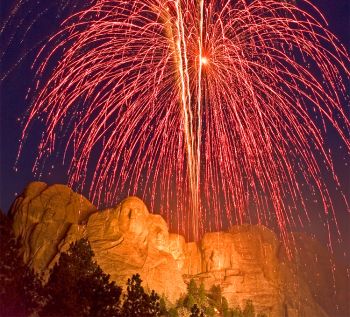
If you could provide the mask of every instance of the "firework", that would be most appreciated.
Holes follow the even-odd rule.
[[[13,1],[5,1],[1,8],[3,20],[0,23],[0,40],[1,46],[0,59],[1,67],[0,84],[18,67],[27,59],[32,60],[35,54],[45,41],[43,39],[48,37],[53,31],[56,25],[58,25],[71,14],[77,11],[79,5],[81,9],[92,5],[96,1],[92,0],[88,0],[83,2],[76,0],[53,0],[49,2],[44,0],[15,0]],[[37,26],[46,19],[51,21],[50,25],[44,30]],[[10,65],[9,69],[4,65]]]
[[[275,221],[284,237],[287,229],[308,218],[302,186],[309,186],[320,195],[325,214],[334,213],[331,197],[322,177],[322,166],[329,169],[335,184],[339,186],[324,139],[326,127],[330,125],[336,129],[344,143],[349,149],[349,121],[341,104],[346,91],[344,78],[349,79],[348,55],[345,50],[324,26],[325,22],[319,11],[307,1],[302,2],[305,10],[289,2],[273,0],[260,1],[182,0],[114,1],[100,0],[90,7],[72,16],[63,23],[61,31],[53,37],[38,55],[39,64],[37,89],[38,94],[29,112],[23,135],[24,140],[32,122],[39,118],[45,123],[45,131],[39,146],[38,162],[53,154],[62,140],[66,142],[64,158],[70,157],[69,180],[71,185],[89,188],[94,203],[115,203],[121,193],[141,195],[150,205],[152,210],[158,209],[187,236],[197,239],[204,229],[217,230],[225,224],[242,223],[249,219],[249,205],[254,204],[254,216],[260,224]],[[53,63],[55,67],[47,81],[41,80]],[[294,211],[302,205],[305,213]],[[90,181],[88,169],[94,170]]]

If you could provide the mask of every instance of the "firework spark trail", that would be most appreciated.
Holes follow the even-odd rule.
[[[74,15],[63,24],[62,29],[38,55],[48,57],[39,67],[38,77],[44,76],[47,67],[57,54],[63,55],[46,83],[39,82],[40,91],[29,113],[23,134],[24,140],[32,122],[39,117],[45,119],[46,132],[41,141],[38,162],[53,153],[63,132],[70,134],[65,153],[72,156],[70,167],[70,184],[86,185],[88,168],[94,160],[96,149],[100,148],[90,189],[91,198],[97,203],[114,203],[119,192],[129,188],[129,193],[142,193],[153,209],[160,202],[159,208],[169,218],[173,217],[170,211],[176,207],[179,231],[187,231],[187,235],[197,239],[207,225],[211,229],[220,229],[224,223],[241,223],[247,220],[249,202],[254,201],[258,223],[268,223],[271,219],[276,221],[285,240],[287,230],[303,218],[309,219],[301,185],[310,186],[320,194],[325,215],[334,212],[330,195],[324,182],[318,156],[323,158],[325,167],[330,170],[336,185],[340,186],[324,141],[326,126],[332,124],[349,150],[349,121],[341,104],[346,92],[343,78],[349,78],[349,58],[345,50],[325,27],[323,17],[311,3],[304,1],[316,17],[290,3],[276,0],[257,1],[185,0],[112,1],[100,0],[92,7]],[[304,217],[292,212],[300,205],[304,206]]]
[[[38,31],[36,27],[42,19],[47,18],[53,19],[53,24],[59,21],[63,22],[63,17],[73,11],[77,10],[78,5],[85,7],[91,6],[96,1],[92,0],[85,1],[82,5],[81,1],[73,0],[53,0],[48,3],[46,0],[37,0],[34,5],[32,0],[15,0],[6,4],[2,8],[3,18],[0,22],[0,41],[1,45],[0,62],[3,67],[0,79],[0,84],[18,67],[26,60],[30,58],[31,54],[35,55],[35,53],[46,41],[42,40],[38,41],[33,41],[29,44],[26,40],[34,35]],[[14,47],[16,50],[16,62],[12,63],[10,69],[5,69],[6,59],[14,56]],[[10,8],[6,9],[7,5]]]

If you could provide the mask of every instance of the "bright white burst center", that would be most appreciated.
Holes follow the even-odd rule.
[[[209,61],[207,57],[205,57],[205,56],[201,58],[201,62],[203,66],[204,65],[208,64]]]

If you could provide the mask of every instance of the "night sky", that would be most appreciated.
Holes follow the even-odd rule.
[[[38,49],[48,36],[58,30],[60,23],[69,15],[80,8],[75,4],[89,1],[69,0],[37,0],[19,1],[1,0],[1,29],[0,33],[1,47],[0,61],[1,65],[0,78],[0,134],[0,208],[6,213],[12,202],[22,191],[28,182],[39,179],[33,177],[32,168],[36,154],[37,145],[42,131],[32,130],[32,134],[27,141],[17,168],[14,168],[18,149],[21,127],[20,121],[29,105],[29,101],[25,98],[28,88],[34,86],[34,73],[30,68]],[[350,0],[314,0],[313,2],[325,15],[329,23],[330,29],[350,51]],[[340,141],[338,135],[330,130],[327,142],[334,154],[334,162],[336,171],[340,178],[344,193],[350,202],[350,164],[349,155]],[[340,195],[334,195],[334,201],[344,240],[344,245],[350,245],[350,217],[345,205],[340,199]],[[61,158],[58,158],[51,168],[50,172],[42,175],[41,180],[50,183],[66,183],[67,168],[61,164]],[[312,230],[316,233],[323,231],[323,223],[314,223]],[[24,3],[13,17],[11,13],[16,3]],[[348,107],[345,102],[343,107]]]

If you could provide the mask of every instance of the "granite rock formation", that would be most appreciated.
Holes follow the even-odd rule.
[[[23,194],[15,200],[10,212],[15,233],[22,240],[24,252],[24,260],[36,270],[47,274],[59,257],[60,253],[66,250],[71,242],[84,237],[88,238],[95,253],[96,262],[120,285],[125,285],[127,279],[134,273],[140,273],[146,287],[166,296],[173,304],[186,290],[186,283],[192,278],[203,283],[207,289],[216,284],[220,284],[224,294],[231,306],[242,305],[249,299],[253,300],[257,311],[266,313],[270,317],[327,317],[346,316],[349,311],[349,289],[344,269],[337,270],[334,278],[330,266],[329,255],[315,240],[301,235],[293,235],[297,252],[293,261],[289,261],[283,246],[273,232],[262,226],[235,226],[226,232],[206,233],[200,242],[186,242],[183,236],[169,232],[167,224],[161,216],[150,213],[143,201],[136,197],[129,197],[115,207],[99,211],[85,198],[63,185],[49,185],[39,182],[35,182],[28,185]],[[334,293],[333,279],[338,287]]]

